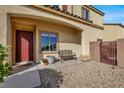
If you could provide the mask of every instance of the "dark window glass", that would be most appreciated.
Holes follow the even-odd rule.
[[[59,5],[50,5],[50,6],[55,8],[59,8]]]
[[[83,18],[89,20],[89,10],[88,10],[84,8],[82,8],[82,14],[83,12],[82,16]]]
[[[49,51],[49,35],[45,33],[42,33],[41,36],[41,50],[44,51]]]
[[[49,35],[50,41],[50,51],[56,51],[57,41],[57,36],[55,34],[51,34]]]
[[[56,51],[57,49],[57,35],[56,34],[42,33],[41,36],[41,50],[44,51]]]

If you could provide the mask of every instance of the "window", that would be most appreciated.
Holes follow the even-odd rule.
[[[59,8],[59,5],[50,5],[50,6],[55,8]]]
[[[62,5],[62,10],[67,12],[67,5]]]
[[[89,20],[89,10],[88,10],[84,8],[82,8],[82,17],[85,19]]]
[[[56,34],[50,33],[41,33],[41,50],[44,51],[57,51],[57,40],[58,42],[57,38],[58,39]]]

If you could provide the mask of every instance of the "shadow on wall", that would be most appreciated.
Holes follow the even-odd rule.
[[[63,77],[62,72],[59,72],[55,70],[51,69],[41,69],[43,70],[39,70],[41,82],[41,88],[59,88],[62,83],[63,83]]]

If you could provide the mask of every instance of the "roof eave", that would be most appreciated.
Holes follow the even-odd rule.
[[[124,28],[124,25],[120,23],[105,23],[102,25],[117,25]]]
[[[84,5],[87,7],[99,14],[103,16],[106,14],[104,13],[93,6],[91,5]]]
[[[71,19],[78,22],[83,23],[90,26],[104,30],[103,29],[105,28],[102,26],[100,26],[96,24],[85,21],[79,18],[68,15],[64,13],[62,13],[53,9],[42,6],[39,7],[38,5],[30,5],[36,9],[40,10],[41,9],[45,10],[45,11],[53,13],[58,15],[61,16]]]

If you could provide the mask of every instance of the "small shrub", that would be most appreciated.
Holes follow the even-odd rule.
[[[8,52],[8,48],[7,47],[2,45],[1,43],[0,46],[0,82],[4,81],[4,78],[8,76],[12,70],[12,68],[9,64],[5,62],[7,57],[8,57],[9,53]]]
[[[0,64],[0,82],[3,82],[6,76],[7,77],[9,75],[12,70],[12,67],[7,63],[3,64]]]

